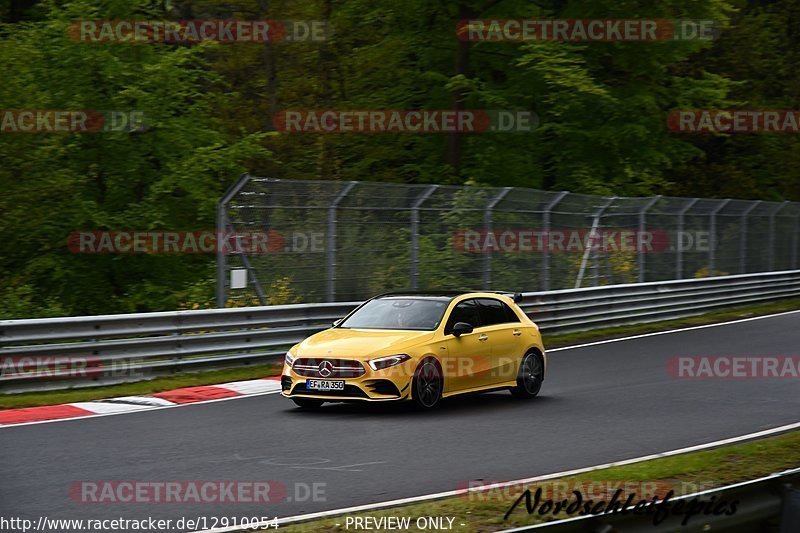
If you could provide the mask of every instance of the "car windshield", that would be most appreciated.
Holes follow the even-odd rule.
[[[415,330],[435,330],[441,322],[449,301],[443,299],[396,297],[390,298],[378,298],[368,302],[337,326],[347,328],[370,329]]]

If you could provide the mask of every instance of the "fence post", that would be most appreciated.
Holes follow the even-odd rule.
[[[642,208],[639,213],[639,237],[637,238],[638,260],[638,271],[639,269],[638,281],[641,283],[645,281],[645,255],[641,249],[641,243],[640,239],[645,230],[646,212],[661,199],[661,195],[658,195],[653,198],[644,206]]]
[[[775,215],[790,203],[789,201],[784,201],[775,208],[769,215],[769,243],[768,266],[768,271],[774,271],[775,241]]]
[[[550,271],[550,245],[550,235],[549,237],[551,218],[551,210],[569,193],[566,191],[561,191],[544,207],[542,225],[543,227],[544,239],[539,241],[544,243],[544,248],[542,251],[542,291],[549,291]]]
[[[605,211],[617,197],[614,196],[607,199],[606,203],[597,209],[593,216],[593,220],[584,252],[574,288],[580,288],[589,254],[591,252],[596,234],[597,227],[599,223],[600,218]]]
[[[227,300],[227,281],[226,277],[227,273],[227,256],[226,251],[222,249],[221,242],[226,242],[221,238],[228,226],[227,211],[228,204],[237,193],[250,181],[251,177],[249,174],[245,173],[231,186],[227,190],[217,204],[216,221],[216,241],[217,245],[216,252],[216,306],[219,308],[224,308]]]
[[[227,258],[221,246],[218,245],[216,251],[216,306],[224,309],[226,301],[226,286]],[[226,226],[226,212],[227,204],[221,200],[217,206],[216,220],[217,244],[221,240],[220,238]]]
[[[336,240],[337,234],[336,230],[337,218],[337,208],[339,204],[347,195],[357,182],[351,181],[341,190],[328,207],[326,245],[326,262],[327,284],[327,302],[334,302],[336,294]]]
[[[682,279],[683,275],[683,252],[681,238],[684,228],[684,219],[685,215],[699,200],[699,198],[693,198],[678,212],[678,222],[677,224],[678,228],[676,233],[677,237],[676,260],[676,274],[675,279]]]
[[[439,186],[433,185],[426,189],[414,203],[412,207],[411,216],[411,239],[410,262],[411,274],[410,272],[411,281],[410,285],[412,290],[418,289],[418,275],[419,251],[418,247],[419,235],[419,209],[424,202],[434,193]]]
[[[714,275],[715,262],[716,236],[716,217],[719,211],[720,211],[732,200],[728,199],[724,199],[717,207],[711,211],[709,223],[709,238],[708,265],[707,278]]]
[[[238,235],[235,235],[235,243],[236,251],[239,255],[242,262],[246,270],[260,304],[263,305],[268,305],[268,299],[262,288],[255,271],[252,266],[246,254],[243,250]],[[229,229],[233,234],[234,230],[232,225],[228,224]]]
[[[487,205],[484,212],[484,227],[487,234],[492,231],[492,211],[497,204],[512,190],[512,187],[504,187]],[[487,250],[483,260],[483,288],[487,290],[491,289],[492,273],[492,255],[495,250]]]
[[[739,273],[744,274],[746,269],[747,249],[747,242],[748,220],[747,218],[752,211],[763,202],[759,200],[752,203],[741,215],[740,230],[740,250],[739,248],[740,258]]]

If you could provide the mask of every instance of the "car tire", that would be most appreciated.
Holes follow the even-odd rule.
[[[525,399],[535,398],[540,391],[544,376],[544,362],[542,356],[537,352],[533,351],[527,353],[523,358],[520,364],[517,377],[517,386],[512,388],[511,392],[514,397]]]
[[[430,358],[422,361],[415,371],[412,382],[412,400],[416,408],[423,410],[432,410],[438,406],[442,397],[443,387],[443,377],[440,366],[435,359]]]
[[[322,406],[324,402],[321,400],[305,398],[292,398],[293,402],[299,407],[305,409],[316,409]]]

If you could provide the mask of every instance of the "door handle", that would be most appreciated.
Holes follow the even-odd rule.
[[[520,330],[516,329],[511,333],[515,336],[520,336],[522,332]]]
[[[488,338],[488,336],[484,334],[481,334],[478,338],[479,341],[486,341]]]

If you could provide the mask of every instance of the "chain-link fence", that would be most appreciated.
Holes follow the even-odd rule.
[[[397,184],[372,182],[296,181],[243,176],[219,203],[218,231],[232,235],[237,245],[231,253],[218,253],[217,299],[220,306],[359,300],[389,290],[470,289],[533,291],[792,269],[798,268],[798,237],[800,233],[800,203],[665,197],[660,196],[641,198],[605,197],[530,189]]]

